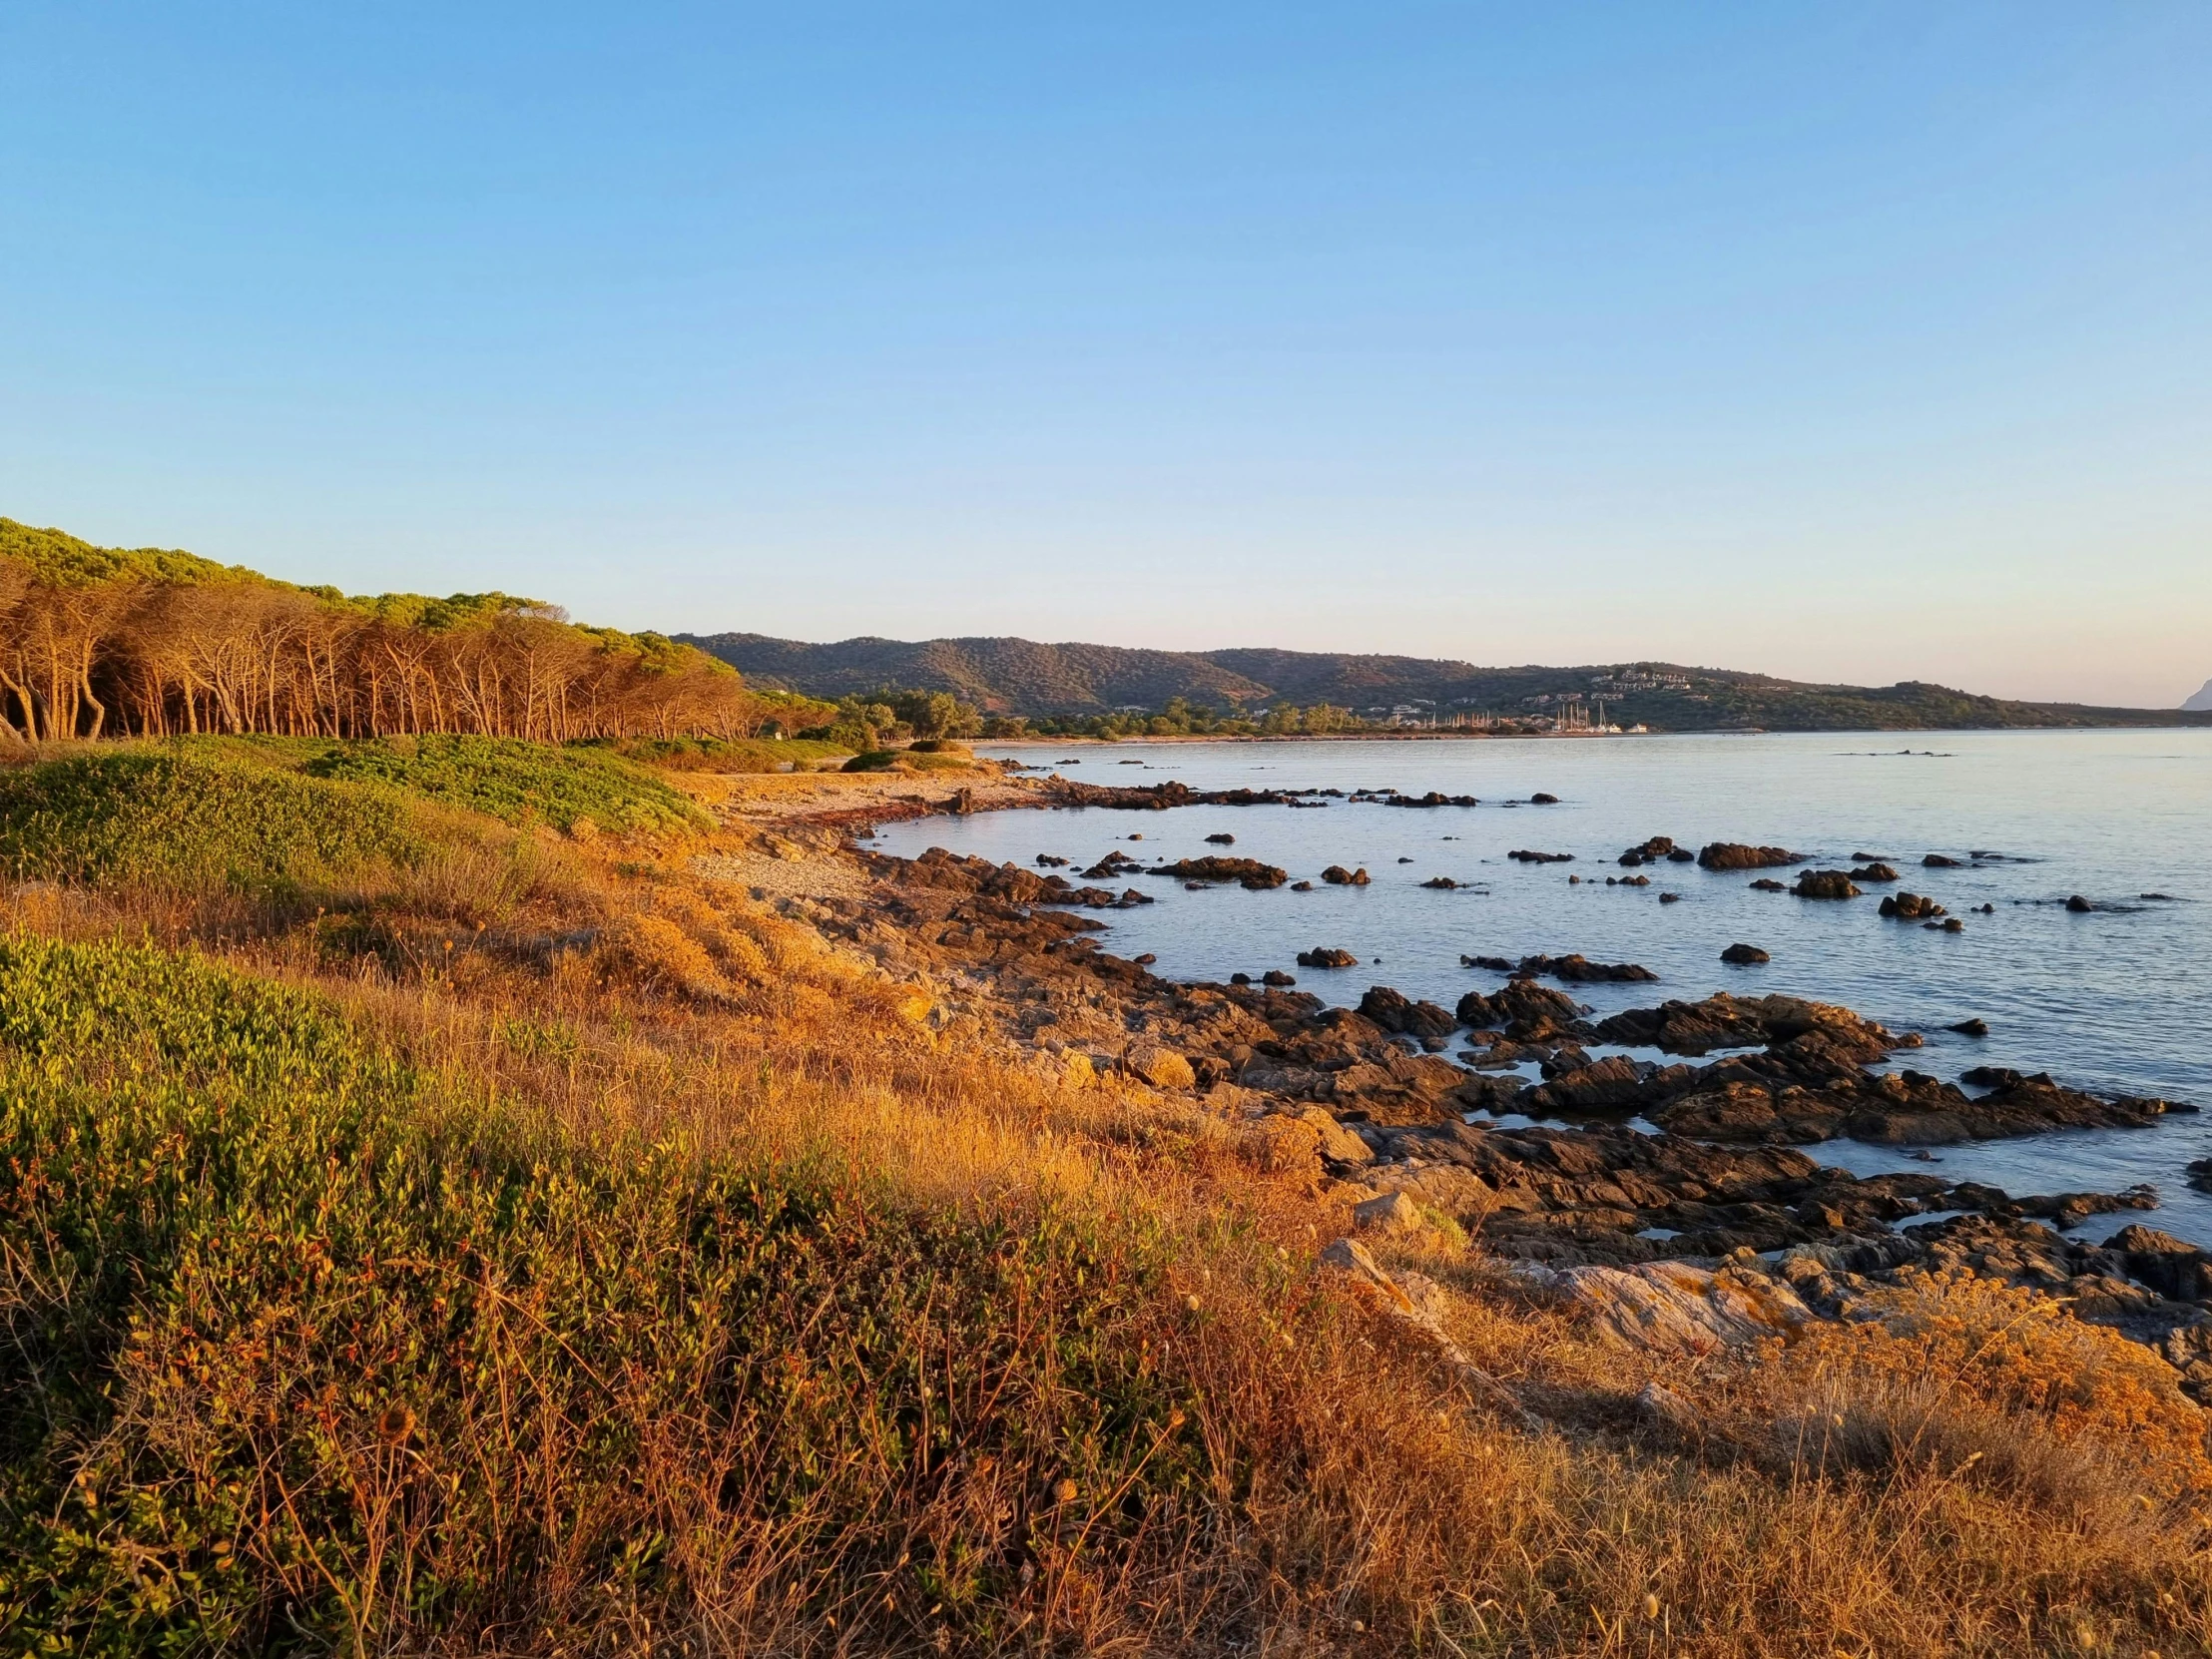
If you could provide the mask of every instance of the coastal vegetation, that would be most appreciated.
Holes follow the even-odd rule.
[[[1345,1222],[1330,1194],[1176,1088],[1036,1061],[991,1042],[927,974],[838,947],[806,916],[699,872],[758,838],[712,807],[748,784],[699,765],[703,751],[420,740],[227,739],[35,748],[0,775],[0,1644],[25,1653],[1006,1653],[2179,1654],[2212,1640],[2204,1416],[2151,1352],[1985,1281],[1910,1280],[1870,1320],[1712,1360],[1623,1349],[1519,1291],[1455,1229],[1432,1220],[1375,1244],[1386,1268],[1434,1280],[1446,1349],[1315,1258]],[[1698,1402],[1689,1427],[1637,1406],[1653,1389]]]
[[[555,606],[499,593],[351,598],[329,588],[301,588],[176,550],[99,548],[66,534],[0,519],[0,735],[40,743],[79,737],[245,734],[362,738],[441,733],[554,741],[630,737],[749,739],[814,723],[822,706],[785,692],[756,692],[713,656],[654,633],[631,634],[570,623]]]

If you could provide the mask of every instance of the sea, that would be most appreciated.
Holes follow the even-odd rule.
[[[1038,853],[1068,858],[1070,877],[1115,849],[1149,864],[1216,853],[1255,857],[1316,883],[1312,891],[1205,888],[1140,873],[1105,884],[1141,887],[1156,904],[1100,913],[1109,951],[1155,957],[1154,973],[1193,982],[1281,968],[1328,1002],[1352,1006],[1375,983],[1450,1006],[1469,988],[1496,989],[1503,976],[1460,959],[1570,953],[1652,968],[1660,982],[1564,986],[1599,1015],[1672,998],[1779,992],[1843,1004],[1926,1043],[1892,1061],[1952,1080],[1976,1064],[2008,1066],[2098,1093],[2159,1096],[2206,1108],[2141,1129],[2078,1131],[1921,1150],[1833,1141],[1806,1150],[1855,1174],[1931,1170],[2027,1194],[2156,1186],[2160,1213],[2095,1217],[2076,1235],[2094,1241],[2141,1220],[2212,1249],[2212,1196],[2186,1186],[2185,1165],[2212,1154],[2212,730],[1601,736],[1505,740],[1356,740],[981,747],[984,752],[1084,783],[1476,796],[1477,807],[1407,808],[1330,798],[1321,808],[1197,807],[1152,814],[1077,807],[890,824],[867,845],[909,857],[932,845],[1034,867]],[[1789,847],[1827,869],[1882,859],[1904,878],[1840,902],[1755,890],[1752,880],[1793,870],[1718,873],[1670,861],[1622,869],[1619,853],[1658,834],[1692,850],[1714,839]],[[1879,916],[1880,896],[1902,889],[1930,895],[1966,924],[1953,934]],[[1357,969],[1300,969],[1296,954],[1318,946],[1355,952]],[[1332,863],[1369,871],[1368,886],[1326,886],[1318,877]],[[1769,951],[1765,965],[1730,967],[1719,955],[1737,941]],[[1515,848],[1573,855],[1574,862],[1531,864],[1509,858]],[[1946,1029],[1973,1017],[1989,1027],[1978,1040]],[[1631,872],[1652,877],[1648,887],[1606,884]],[[1959,860],[1958,867],[1924,867],[1929,852]]]

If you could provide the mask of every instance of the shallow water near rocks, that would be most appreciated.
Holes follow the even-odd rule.
[[[1176,779],[1197,789],[1381,788],[1481,797],[1481,807],[1415,809],[1332,800],[1326,810],[1204,807],[1157,813],[1085,809],[1009,812],[889,825],[869,845],[908,857],[933,845],[1031,866],[1040,851],[1070,857],[1079,870],[1115,848],[1150,863],[1228,850],[1283,866],[1316,890],[1189,889],[1169,877],[1127,876],[1158,903],[1106,915],[1105,947],[1126,957],[1150,951],[1163,977],[1218,980],[1279,966],[1328,1001],[1350,1005],[1375,983],[1450,1006],[1467,988],[1496,989],[1501,975],[1459,965],[1463,955],[1567,954],[1647,965],[1660,983],[1564,986],[1599,1015],[1669,999],[1776,991],[1842,1003],[1928,1044],[1896,1061],[1951,1080],[1976,1063],[2012,1066],[2102,1093],[2158,1095],[2208,1108],[2144,1130],[2083,1131],[1934,1150],[1934,1165],[1898,1149],[1831,1141],[1809,1153],[1859,1174],[1902,1169],[1990,1182],[2016,1194],[2157,1185],[2161,1211],[2095,1218],[2079,1234],[2094,1239],[2141,1220],[2212,1247],[2212,1197],[2185,1188],[2183,1166],[2212,1152],[2212,730],[2138,732],[1846,734],[1410,742],[1374,741],[984,748],[1089,783],[1132,787]],[[1851,901],[1817,901],[1750,888],[1762,871],[1715,873],[1673,862],[1622,870],[1619,852],[1656,834],[1693,850],[1711,839],[1786,845],[1825,869],[1885,856],[1904,878]],[[1902,888],[1932,896],[1966,923],[1960,935],[1879,917],[1879,897]],[[1337,971],[1296,968],[1297,951],[1319,945],[1353,950],[1364,965]],[[1369,887],[1328,887],[1317,878],[1332,863],[1369,869]],[[1718,955],[1739,940],[1773,953],[1767,965],[1731,968]],[[1575,854],[1575,862],[1526,866],[1505,856],[1515,847]],[[1971,1016],[1987,1020],[1990,1036],[1973,1040],[1942,1029]],[[1960,868],[1923,868],[1929,851],[1967,861]],[[1540,791],[1560,797],[1557,806],[1507,806]],[[1652,877],[1644,889],[1603,884],[1629,872]],[[2084,915],[2063,906],[2077,892],[2099,907]],[[1436,874],[1465,883],[1454,891],[1420,886]]]

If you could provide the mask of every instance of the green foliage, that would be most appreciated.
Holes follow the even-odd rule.
[[[971,771],[975,764],[972,756],[964,753],[942,753],[900,749],[896,750],[872,750],[855,756],[839,770],[850,773],[889,772]]]
[[[56,588],[76,588],[123,579],[174,583],[265,582],[269,580],[241,567],[227,567],[190,553],[176,550],[100,548],[55,529],[40,529],[0,517],[0,557],[22,565],[34,579]]]
[[[570,748],[603,748],[633,762],[670,771],[733,774],[757,774],[813,768],[816,764],[845,757],[852,751],[833,743],[796,738],[774,739],[658,738],[614,740],[581,740]]]
[[[1054,1482],[1073,1481],[1084,1557],[1106,1573],[1127,1550],[1164,1545],[1203,1507],[1204,1457],[1153,1358],[1168,1327],[1154,1273],[1067,1220],[909,1214],[867,1190],[655,1141],[587,1149],[518,1119],[445,1066],[421,1070],[355,1031],[330,1003],[180,954],[2,939],[0,951],[0,1254],[9,1264],[9,1343],[0,1346],[0,1626],[12,1651],[87,1654],[417,1651],[422,1637],[549,1650],[607,1623],[699,1606],[838,1613],[837,1637],[903,1650],[940,1627],[968,1650],[1010,1641],[1025,1552],[1005,1540],[1048,1536]]]
[[[687,830],[706,828],[708,822],[698,808],[650,772],[602,750],[580,746],[557,748],[524,740],[427,736],[324,746],[302,769],[312,777],[382,783],[518,825],[542,821],[567,830],[581,818],[602,829],[631,831]]]
[[[16,878],[150,885],[192,894],[231,889],[263,893],[329,887],[377,870],[417,862],[430,842],[405,800],[384,791],[351,788],[257,763],[243,745],[228,752],[206,743],[84,754],[0,772],[0,867]]]

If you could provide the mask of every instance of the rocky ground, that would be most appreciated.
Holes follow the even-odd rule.
[[[2066,1299],[2076,1317],[2110,1325],[2165,1354],[2197,1397],[2212,1403],[2212,1256],[2139,1223],[2094,1248],[2060,1231],[2096,1213],[2154,1209],[2155,1192],[2014,1194],[1930,1173],[1858,1178],[1799,1149],[1837,1137],[1919,1146],[2087,1126],[2143,1126],[2191,1106],[2156,1099],[2094,1097],[2046,1077],[1985,1068],[1952,1085],[1894,1061],[1919,1044],[1839,1006],[1779,996],[1660,1002],[1594,1022],[1569,992],[1539,980],[1638,979],[1636,966],[1547,957],[1485,963],[1501,982],[1446,1009],[1377,985],[1351,1010],[1283,985],[1174,983],[1100,949],[1093,910],[1151,901],[1117,879],[1132,862],[1065,875],[934,851],[912,860],[855,851],[846,837],[872,804],[913,812],[1050,804],[1070,787],[1011,779],[968,794],[903,780],[864,793],[844,788],[724,810],[733,823],[758,825],[753,850],[701,861],[701,873],[742,883],[837,943],[938,991],[937,1024],[964,1040],[1006,1046],[1055,1076],[1176,1097],[1212,1116],[1256,1163],[1339,1193],[1364,1231],[1439,1230],[1473,1239],[1526,1294],[1575,1302],[1623,1342],[1706,1350],[1820,1319],[1848,1319],[1899,1274],[1935,1268],[1990,1276]],[[1179,785],[1144,791],[1077,786],[1086,804],[1161,811],[1197,798]],[[1589,1056],[1592,1043],[1652,1049],[1660,1060]],[[1780,849],[1729,847],[1715,856],[1779,863]],[[1344,1252],[1346,1270],[1374,1277],[1364,1253]],[[1254,879],[1223,860],[1217,879]],[[1511,1127],[1497,1116],[1560,1120]]]

